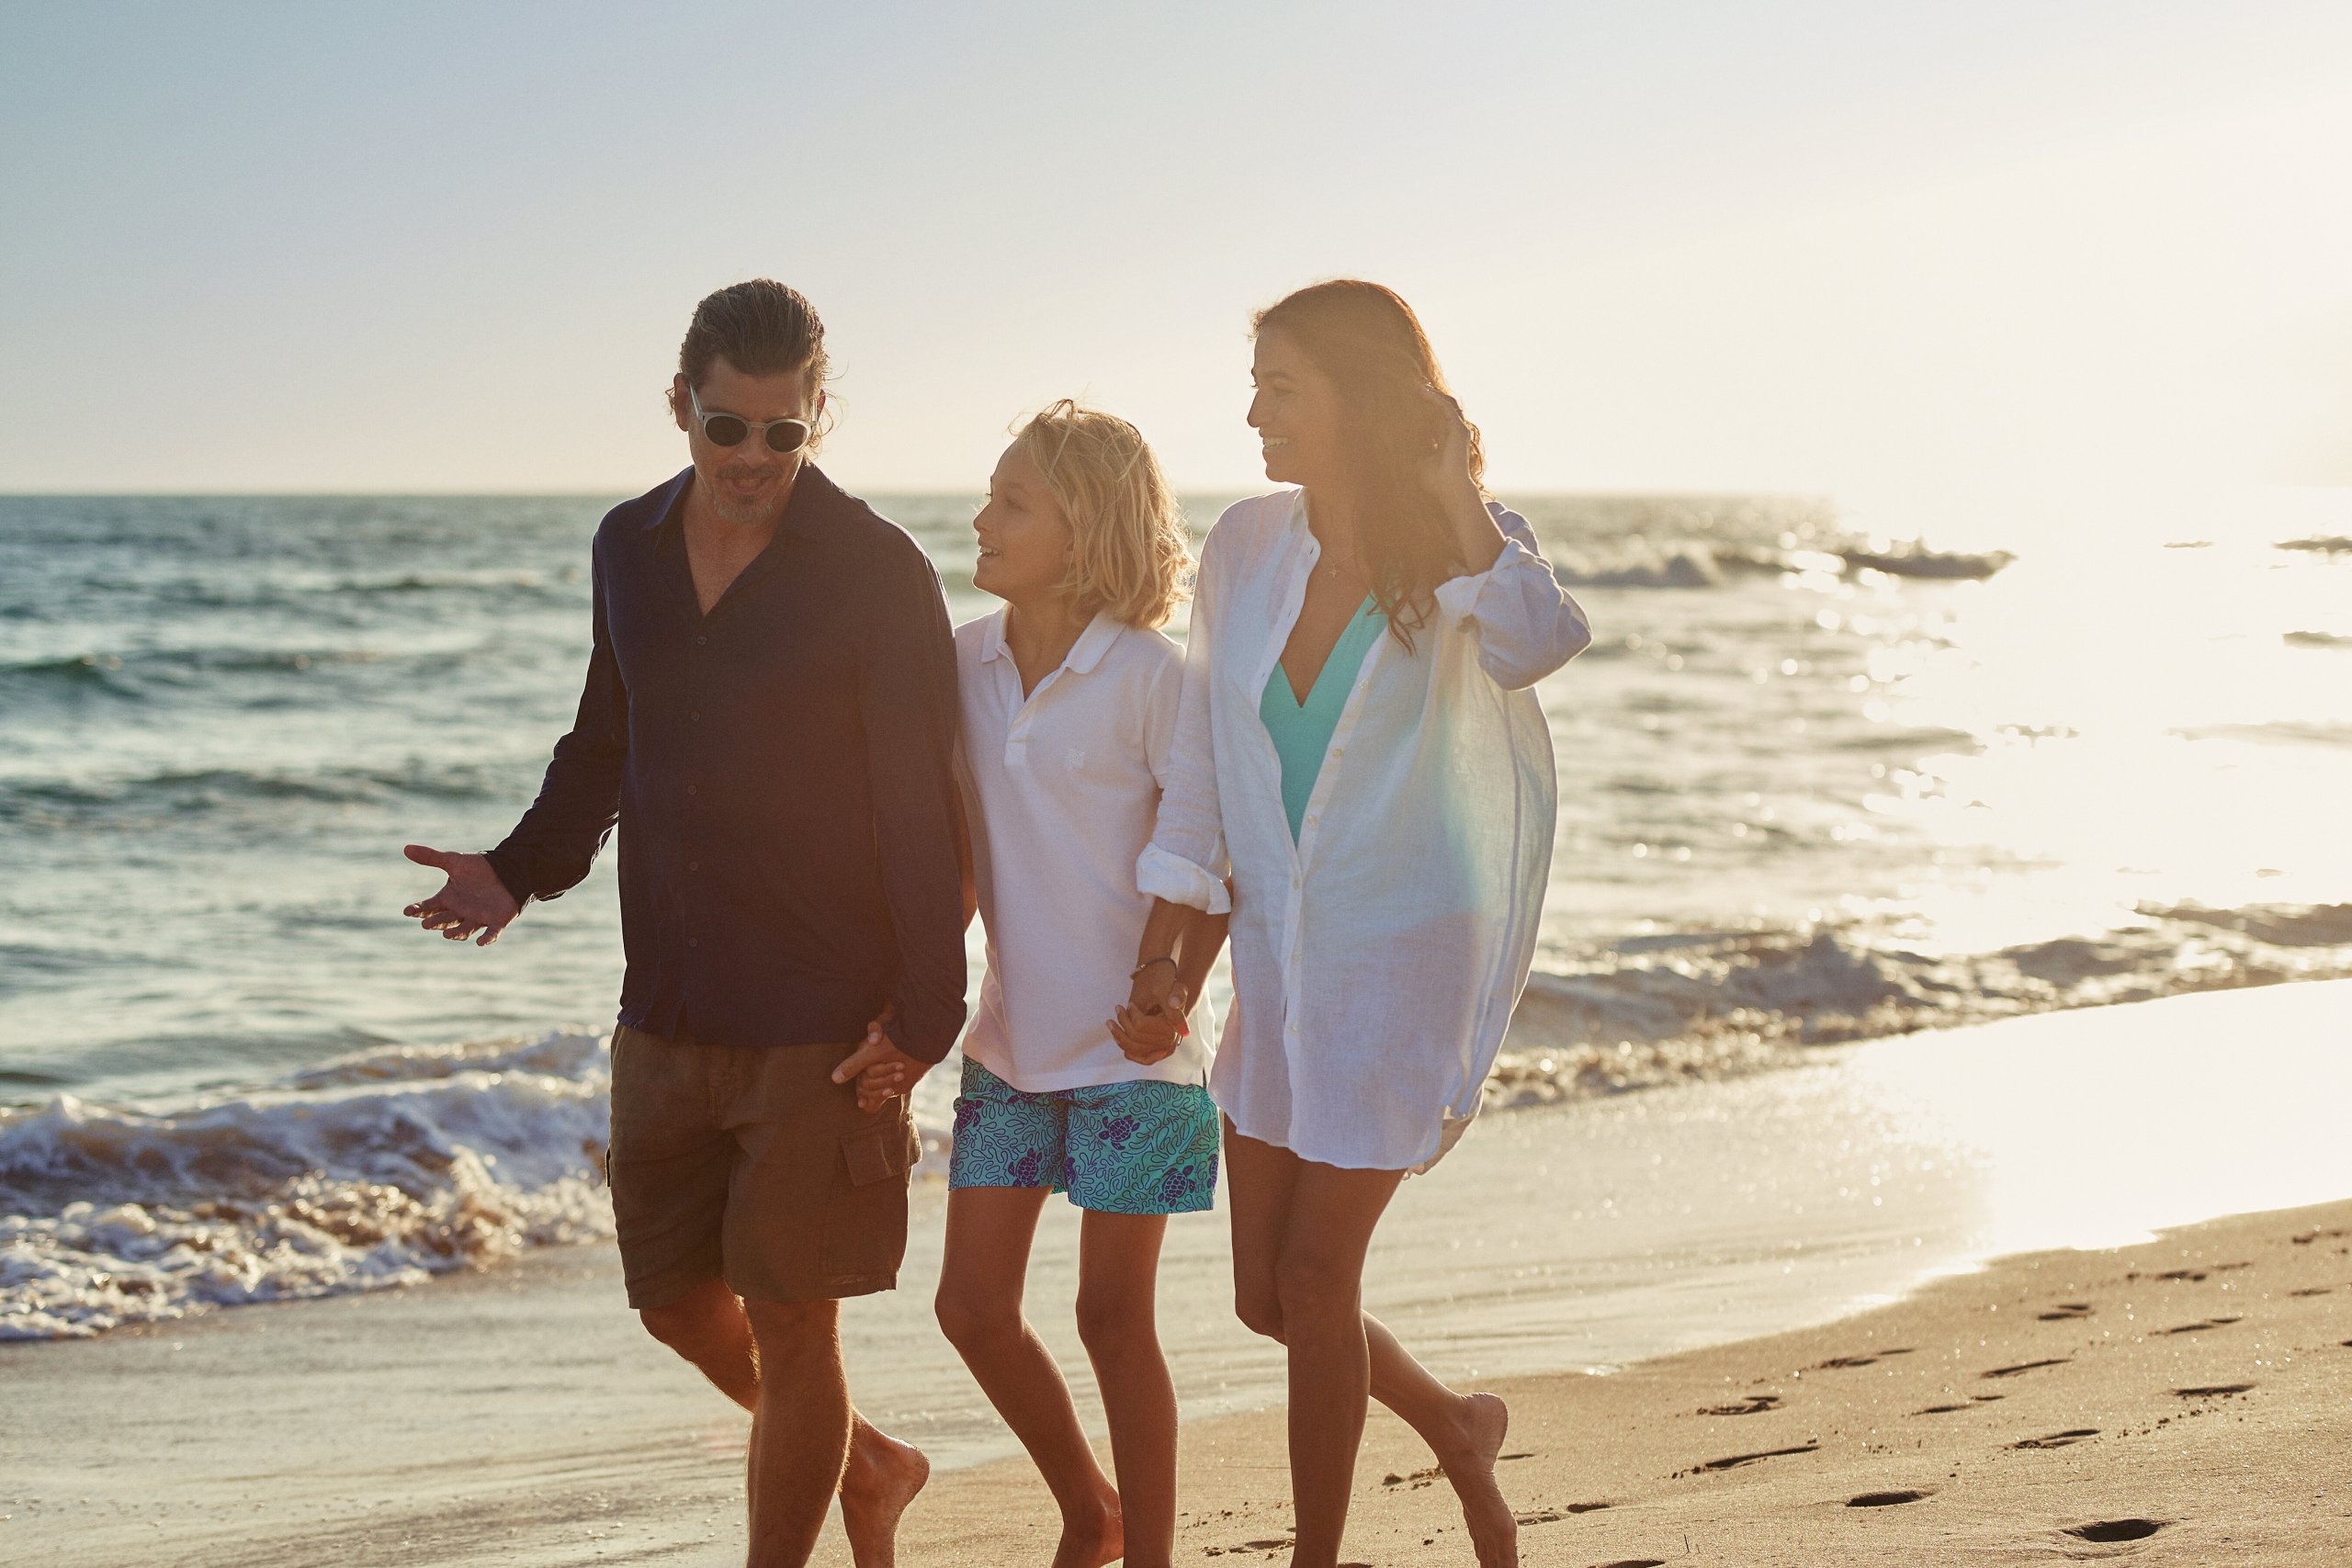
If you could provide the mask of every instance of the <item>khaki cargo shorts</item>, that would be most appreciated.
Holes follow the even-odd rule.
[[[920,1147],[904,1095],[871,1115],[858,1111],[853,1085],[835,1085],[829,1075],[854,1045],[713,1046],[662,1038],[622,1024],[614,1031],[610,1136],[606,1159],[629,1305],[641,1310],[671,1304],[714,1278],[744,1298],[786,1302],[838,1299],[892,1289],[907,1240],[909,1179]]]

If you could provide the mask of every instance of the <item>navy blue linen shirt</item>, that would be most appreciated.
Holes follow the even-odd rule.
[[[908,1055],[935,1062],[948,1052],[965,1019],[966,959],[952,759],[957,713],[953,642],[937,572],[911,537],[804,464],[775,536],[707,615],[701,613],[684,547],[681,510],[694,470],[607,513],[594,541],[594,648],[574,728],[558,742],[537,802],[488,859],[516,901],[551,898],[577,884],[618,821],[620,900],[627,965],[619,1021],[653,1033],[726,1046],[854,1042],[888,1002],[897,1007],[890,1035]]]

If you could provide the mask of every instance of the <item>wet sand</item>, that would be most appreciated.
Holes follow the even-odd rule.
[[[1507,1487],[1527,1524],[1529,1562],[1679,1562],[1686,1529],[1693,1562],[2023,1561],[2115,1549],[2050,1533],[2109,1516],[2170,1519],[2138,1551],[2237,1562],[2218,1534],[2259,1513],[2267,1544],[2243,1561],[2301,1561],[2298,1529],[2343,1529],[2352,1305],[2345,1238],[2294,1235],[2352,1226],[2352,1211],[2214,1223],[2132,1253],[2017,1253],[2137,1244],[2154,1227],[2352,1197],[2352,1155],[2337,1123],[2352,1095],[2352,986],[2331,982],[2067,1013],[1838,1051],[1804,1069],[1488,1118],[1431,1177],[1408,1183],[1381,1235],[1367,1296],[1442,1374],[1509,1393],[1518,1408]],[[636,1328],[607,1249],[582,1247],[406,1292],[248,1309],[79,1342],[0,1346],[0,1561],[61,1564],[739,1562],[741,1417]],[[1023,1463],[981,1464],[1006,1443],[927,1318],[941,1202],[922,1194],[904,1290],[850,1309],[854,1386],[875,1418],[933,1449],[945,1471],[907,1521],[910,1563],[1042,1561],[1051,1535],[1042,1493]],[[1227,1312],[1222,1224],[1205,1217],[1173,1227],[1161,1314],[1187,1414],[1184,1554],[1278,1554],[1284,1504],[1278,1418],[1246,1412],[1279,1398],[1280,1361]],[[1367,1445],[1355,1554],[1367,1562],[1470,1561],[1426,1459],[1384,1417]],[[1055,1205],[1040,1246],[1032,1311],[1091,1405],[1068,1314],[1075,1224]],[[1920,1502],[1847,1509],[1852,1495],[1933,1488]],[[2251,1381],[2236,1394],[2173,1394]]]

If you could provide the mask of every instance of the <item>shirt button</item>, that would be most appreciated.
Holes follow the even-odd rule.
[[[698,939],[689,939],[686,945],[691,949],[698,948]]]
[[[698,786],[690,784],[686,788],[685,793],[691,796],[698,794]]]
[[[707,636],[698,636],[696,639],[697,646],[703,646],[707,644],[708,639]]]
[[[699,862],[695,860],[690,860],[687,865],[687,869],[691,872],[699,870]]]
[[[695,711],[690,713],[690,721],[698,723],[702,716],[700,711]]]

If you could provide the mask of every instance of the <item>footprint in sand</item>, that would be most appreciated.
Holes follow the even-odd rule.
[[[2331,1293],[2332,1287],[2312,1287],[2294,1290],[2288,1292],[2290,1297],[2301,1298],[2325,1295]]]
[[[2162,1335],[2177,1335],[2204,1331],[2229,1325],[2244,1320],[2241,1315],[2229,1315],[2187,1324],[2158,1331]]]
[[[1820,1446],[1817,1440],[1804,1445],[1736,1455],[1703,1462],[1686,1471],[1675,1472],[1677,1476],[1725,1471],[1771,1458],[1804,1454],[1817,1451]]]
[[[2092,1304],[2087,1303],[2068,1303],[2056,1304],[2052,1308],[2038,1314],[2040,1321],[2063,1321],[2081,1318],[2089,1315],[2093,1310]]]
[[[1849,1499],[1846,1506],[1849,1507],[1879,1507],[1897,1506],[1923,1500],[1934,1495],[1935,1488],[1925,1488],[1866,1493]]]
[[[1429,1484],[1444,1473],[1442,1464],[1429,1467],[1406,1474],[1390,1472],[1384,1476],[1382,1485],[1392,1488],[1402,1485],[1417,1487]]]
[[[2012,1450],[2044,1450],[2061,1448],[2100,1435],[2099,1428],[2080,1428],[2018,1441],[2009,1445]]]
[[[1628,1559],[1600,1564],[1595,1564],[1593,1568],[1665,1568],[1665,1560],[1654,1559]]]
[[[2249,1392],[2256,1386],[2252,1382],[2231,1384],[2180,1388],[2172,1391],[2177,1396],[2187,1399],[2225,1397]]]
[[[1591,1502],[1567,1505],[1562,1507],[1549,1507],[1518,1513],[1514,1517],[1517,1523],[1522,1526],[1556,1522],[1573,1516],[1608,1508],[1611,1505],[1605,1502]]]
[[[1913,1353],[1912,1348],[1896,1348],[1863,1354],[1833,1358],[1819,1364],[1812,1370],[1817,1371],[1851,1369],[1870,1366],[1881,1359]]]
[[[1781,1404],[1780,1396],[1770,1394],[1749,1395],[1740,1403],[1702,1408],[1697,1414],[1712,1416],[1736,1416],[1767,1412],[1779,1407]]]
[[[1939,1404],[1924,1408],[1912,1414],[1917,1415],[1935,1415],[1962,1412],[1974,1408],[1979,1404],[1998,1402],[2007,1396],[1995,1393],[1980,1393],[1970,1396],[1970,1402]]]
[[[2144,1540],[2165,1528],[2171,1522],[2141,1518],[2125,1518],[2101,1521],[2063,1529],[2064,1534],[2087,1542],[2109,1543]]]
[[[1392,1488],[1400,1485],[1418,1486],[1429,1484],[1444,1474],[1443,1466],[1439,1464],[1406,1474],[1390,1472],[1384,1476],[1382,1485]],[[1537,1456],[1531,1450],[1503,1453],[1497,1456],[1497,1463],[1531,1459]]]
[[[1984,1379],[2006,1378],[2030,1371],[2068,1363],[2071,1359],[2070,1356],[2040,1359],[1990,1370],[1981,1374]]]

